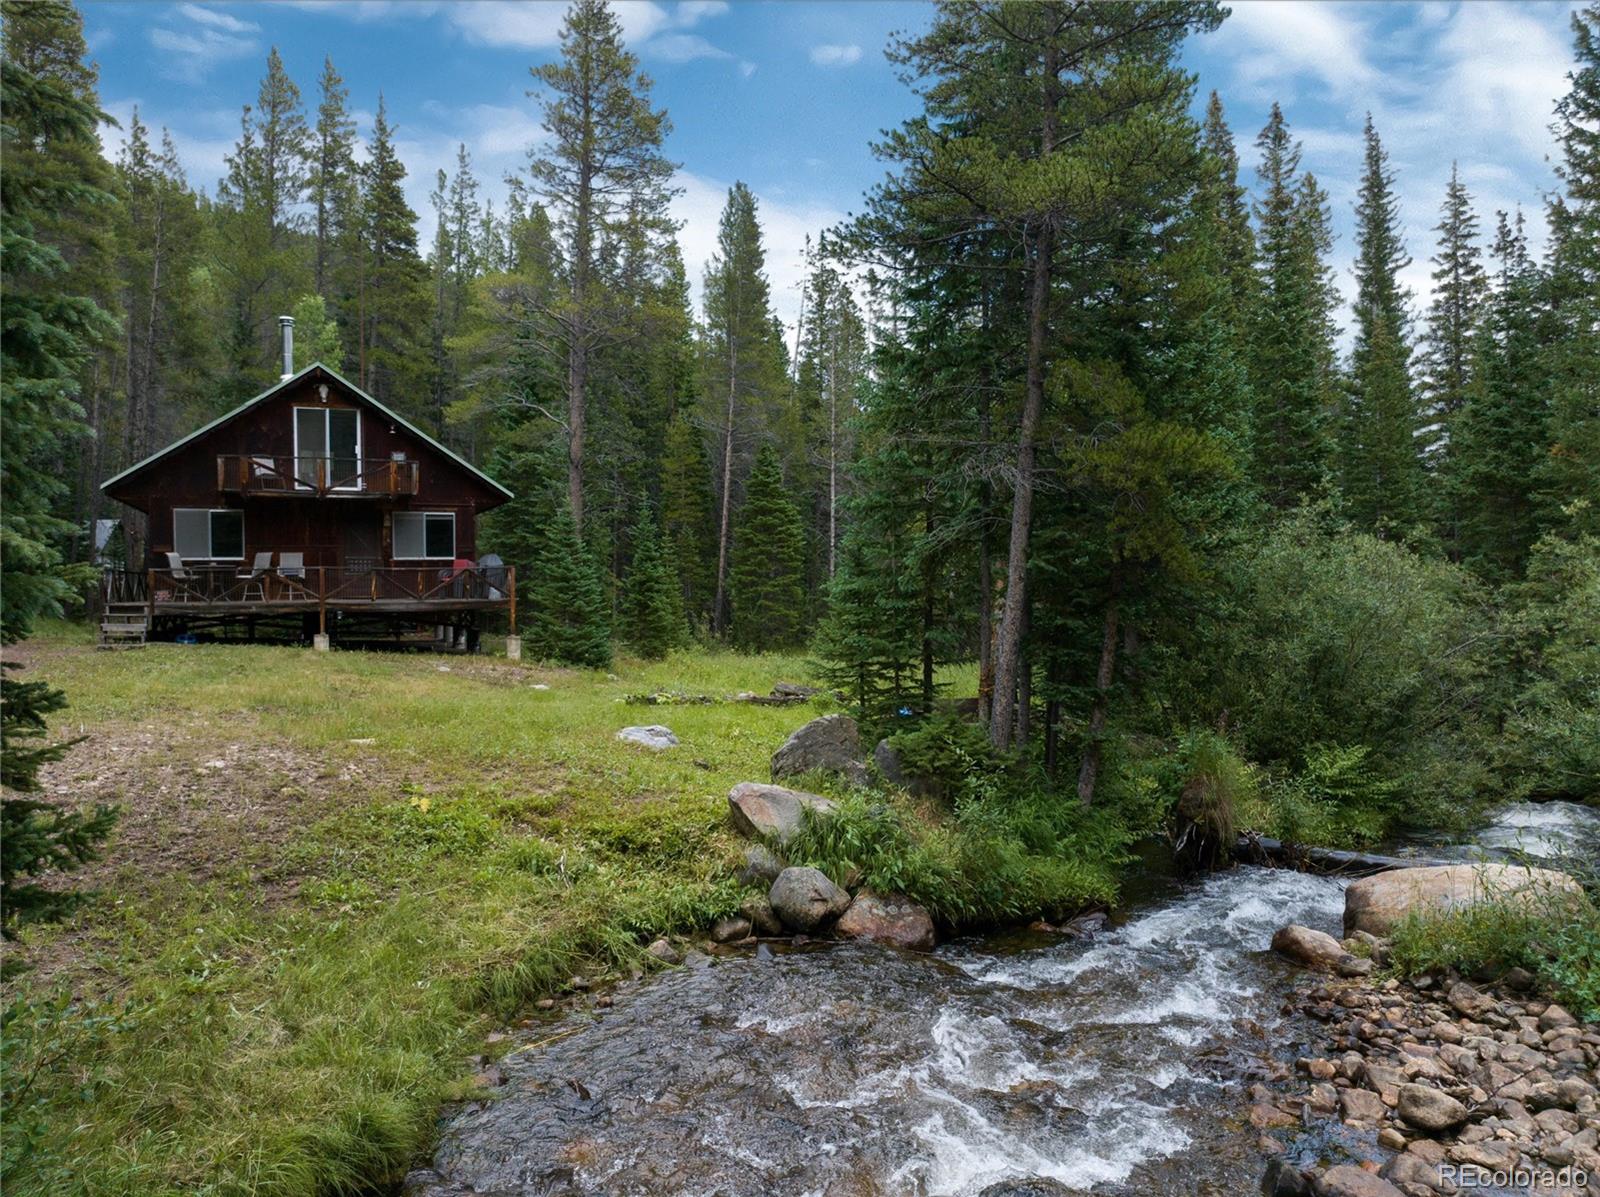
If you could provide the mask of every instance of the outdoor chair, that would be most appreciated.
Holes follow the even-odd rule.
[[[281,552],[279,556],[279,564],[276,575],[284,581],[290,590],[299,591],[302,595],[309,594],[305,584],[304,552]]]
[[[241,594],[242,601],[249,601],[253,593],[259,601],[266,602],[265,582],[266,576],[271,568],[273,554],[270,550],[255,553],[253,564],[249,568],[239,570],[235,577],[245,582]]]
[[[190,601],[199,597],[193,590],[193,585],[197,580],[194,571],[185,566],[180,554],[174,551],[170,551],[165,554],[168,562],[167,572],[173,581],[178,601]]]

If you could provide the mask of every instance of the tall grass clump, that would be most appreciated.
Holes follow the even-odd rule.
[[[1404,977],[1449,969],[1473,976],[1495,976],[1517,966],[1533,974],[1551,995],[1581,1020],[1600,1023],[1600,909],[1593,896],[1600,888],[1600,866],[1590,862],[1578,865],[1588,896],[1548,890],[1519,895],[1491,895],[1489,900],[1441,912],[1411,913],[1391,933],[1391,967]]]

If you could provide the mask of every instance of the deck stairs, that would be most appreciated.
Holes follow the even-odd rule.
[[[147,606],[141,603],[114,603],[107,606],[102,614],[96,646],[103,649],[136,648],[146,645],[149,628]]]

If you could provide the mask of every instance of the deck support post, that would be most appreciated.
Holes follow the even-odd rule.
[[[147,626],[149,631],[153,632],[154,626],[156,593],[155,586],[155,569],[147,569]]]
[[[520,646],[520,638],[517,631],[516,588],[516,574],[515,565],[507,567],[507,575],[509,606],[508,615],[510,636],[517,638]]]
[[[318,632],[314,639],[314,648],[318,651],[329,651],[329,638],[327,634],[326,609],[326,567],[318,567],[318,573],[319,585],[318,589],[319,617],[319,625]]]

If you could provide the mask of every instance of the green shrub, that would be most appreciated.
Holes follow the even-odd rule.
[[[892,736],[889,742],[899,755],[905,773],[909,776],[928,779],[953,789],[959,789],[971,778],[1003,772],[1008,764],[1006,759],[990,742],[985,728],[950,711],[940,711],[924,719],[916,726]]]
[[[1392,930],[1391,968],[1405,976],[1450,969],[1466,974],[1499,973],[1516,966],[1534,973],[1554,997],[1581,1019],[1600,1022],[1600,910],[1591,902],[1552,897],[1530,906],[1502,900],[1483,902],[1442,913],[1411,914]]]

